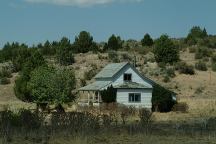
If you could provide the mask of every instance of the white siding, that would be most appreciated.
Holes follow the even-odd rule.
[[[129,106],[134,106],[138,108],[139,107],[143,107],[151,109],[152,107],[152,101],[151,103],[152,95],[152,89],[118,89],[117,92],[117,103],[123,104]],[[129,102],[129,93],[141,93],[141,102],[137,103],[135,103]]]
[[[124,74],[125,73],[133,74],[132,75],[132,82],[134,82],[142,84],[149,87],[151,87],[153,86],[146,81],[141,78],[143,77],[139,77],[141,76],[135,72],[130,66],[127,66],[123,69],[115,76],[113,80],[113,84],[111,84],[115,86],[116,85],[123,84],[124,82],[124,78],[123,80]]]

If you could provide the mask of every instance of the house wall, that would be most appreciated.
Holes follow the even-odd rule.
[[[132,75],[132,82],[134,82],[142,84],[149,87],[152,87],[152,85],[145,80],[137,73],[128,65],[119,72],[118,72],[116,76],[112,79],[113,83],[112,85],[114,86],[116,85],[123,84],[124,82],[124,78],[123,80],[124,74],[125,73],[133,74]]]
[[[117,89],[117,103],[123,104],[127,106],[134,106],[138,108],[141,107],[147,108],[151,109],[152,107],[152,101],[151,103],[152,97],[152,89]],[[137,103],[135,103],[129,102],[129,93],[141,93],[141,102]]]

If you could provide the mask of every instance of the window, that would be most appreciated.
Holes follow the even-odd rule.
[[[124,74],[124,81],[131,81],[132,79],[132,74]]]
[[[141,102],[141,93],[129,93],[129,102]]]

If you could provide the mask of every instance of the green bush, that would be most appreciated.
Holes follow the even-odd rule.
[[[0,77],[4,77],[11,78],[12,76],[12,72],[9,68],[4,66],[4,68],[3,66],[0,70]]]
[[[90,70],[85,72],[84,75],[84,80],[91,80],[96,74],[96,70],[92,69]]]
[[[119,58],[117,52],[113,51],[109,51],[108,54],[108,58],[113,62],[117,62],[115,63],[119,62]]]
[[[36,129],[40,127],[42,123],[42,118],[36,112],[32,112],[29,110],[21,109],[16,112],[16,113],[9,110],[2,111],[0,118],[1,116],[0,122],[3,126],[3,128],[8,126],[15,127],[21,127],[29,129]]]
[[[213,63],[212,66],[212,71],[215,71],[216,73],[216,63]]]
[[[205,62],[209,62],[209,58],[208,57],[204,57],[202,60]]]
[[[122,59],[125,61],[131,61],[132,59],[127,53],[123,53],[122,55]]]
[[[166,75],[165,75],[163,79],[163,82],[168,83],[166,82],[170,82],[170,77]]]
[[[189,47],[189,53],[195,53],[196,52],[196,48],[194,47]]]
[[[153,89],[152,96],[152,103],[153,105],[152,110],[154,111],[167,112],[171,111],[173,106],[176,102],[174,101],[172,97],[172,93],[166,89],[158,85],[155,85]]]
[[[103,102],[108,103],[116,102],[117,89],[116,91],[115,87],[114,89],[112,85],[106,89],[102,91],[101,92],[101,97]]]
[[[179,62],[175,64],[175,69],[179,71],[180,74],[185,74],[194,75],[195,74],[194,67],[192,65],[188,65],[184,62]]]
[[[195,53],[195,59],[202,59],[204,57],[210,57],[212,55],[212,51],[208,48],[204,47],[200,48],[198,48]]]
[[[9,81],[11,80],[5,77],[1,78],[0,79],[0,84],[5,85],[12,83]]]
[[[165,67],[166,69],[166,63],[162,62],[159,62],[158,65],[159,67],[164,69]]]
[[[179,61],[179,49],[177,47],[170,38],[166,35],[162,35],[160,38],[155,41],[155,46],[153,51],[155,58],[155,59],[158,63],[161,62],[168,63],[172,64],[178,61]]]
[[[168,77],[173,77],[171,78],[175,77],[175,72],[174,68],[167,68],[166,71],[166,73]]]
[[[195,66],[196,69],[202,71],[207,71],[207,68],[206,63],[205,63],[201,61],[200,61],[196,63]]]
[[[212,63],[216,63],[216,54],[212,55],[211,59]]]

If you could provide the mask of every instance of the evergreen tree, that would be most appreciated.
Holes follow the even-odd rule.
[[[114,50],[118,50],[118,49],[122,48],[122,42],[120,37],[119,36],[117,37],[113,34],[108,40],[108,41],[107,45],[108,49]]]
[[[141,40],[142,46],[152,46],[153,44],[153,40],[149,34],[147,34],[149,33],[145,34],[144,38]]]
[[[185,40],[186,43],[190,45],[194,45],[198,43],[198,41],[205,39],[207,36],[208,38],[208,36],[207,32],[205,28],[202,30],[199,26],[195,26],[193,27],[192,27],[186,39]]]
[[[14,89],[16,97],[20,99],[21,100],[31,102],[32,100],[31,96],[30,95],[28,87],[27,89],[27,84],[30,79],[31,75],[31,72],[38,67],[43,66],[41,65],[46,65],[46,63],[43,57],[40,52],[36,49],[32,49],[31,51],[30,49],[30,56],[25,58],[26,59],[20,60],[24,63],[20,66],[22,66],[20,75],[21,76],[16,79]]]
[[[116,98],[117,90],[114,88],[113,87],[112,85],[110,86],[106,89],[102,91],[101,92],[101,97],[103,102],[108,103],[116,102]]]
[[[81,31],[78,37],[75,37],[74,48],[75,52],[80,53],[85,53],[93,49],[95,50],[96,47],[97,49],[97,45],[95,45],[93,41],[93,37],[91,36],[89,32],[83,31]]]
[[[178,61],[179,59],[179,51],[174,44],[170,38],[166,35],[162,35],[159,39],[156,40],[155,45],[153,52],[155,57],[155,59],[158,63],[162,62],[165,63],[169,63],[171,64]]]
[[[59,43],[59,45],[57,53],[57,61],[62,65],[69,65],[74,63],[75,62],[73,54],[73,48],[71,44],[70,45],[70,40],[68,38],[64,37],[63,37]]]

